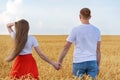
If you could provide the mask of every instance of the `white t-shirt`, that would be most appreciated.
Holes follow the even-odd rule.
[[[73,28],[70,34],[67,39],[67,41],[75,44],[74,50],[73,63],[78,63],[88,61],[96,60],[97,58],[96,59],[96,54],[97,42],[102,40],[101,39],[101,38],[99,29],[94,26],[90,24],[83,24],[78,26],[74,28]]]
[[[31,36],[29,35],[26,43],[24,48],[20,53],[19,55],[24,55],[33,53],[32,52],[32,47],[34,47],[38,46],[38,43],[35,37],[33,36]],[[13,39],[15,38],[15,34],[16,33],[12,32],[10,34]]]

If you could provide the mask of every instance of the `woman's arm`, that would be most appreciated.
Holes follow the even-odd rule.
[[[13,32],[12,26],[13,28],[14,24],[15,23],[9,23],[8,22],[7,27],[9,33]]]
[[[58,70],[59,68],[59,64],[53,62],[41,52],[40,48],[38,46],[33,48],[35,49],[35,50],[42,59],[47,62],[53,66],[54,66],[54,68]]]

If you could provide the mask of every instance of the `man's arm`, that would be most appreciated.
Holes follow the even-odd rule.
[[[64,47],[61,53],[60,57],[58,61],[59,64],[61,64],[64,58],[69,50],[72,43],[71,42],[67,42],[64,46]]]
[[[96,49],[97,55],[97,62],[99,68],[100,65],[101,55],[100,48],[101,42],[99,40],[97,43],[97,51]]]

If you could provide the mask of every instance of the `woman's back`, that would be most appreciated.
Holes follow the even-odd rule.
[[[38,43],[35,37],[34,36],[28,35],[27,41],[24,48],[22,50],[19,55],[24,55],[33,53],[32,52],[32,48],[38,46]],[[11,36],[14,40],[15,34],[14,32],[11,32]]]

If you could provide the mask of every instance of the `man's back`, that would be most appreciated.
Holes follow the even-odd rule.
[[[74,42],[75,45],[74,56],[73,62],[75,63],[87,61],[94,60],[96,60],[96,54],[97,42],[100,41],[100,32],[97,28],[90,24],[82,24],[82,25],[75,27],[72,31],[70,36],[69,34],[68,41]]]

